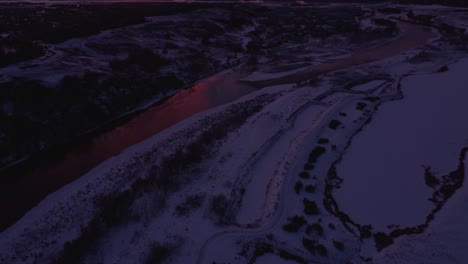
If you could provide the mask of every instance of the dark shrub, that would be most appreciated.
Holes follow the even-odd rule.
[[[393,240],[392,237],[391,237],[385,233],[381,232],[374,234],[374,238],[375,244],[377,251],[381,251],[384,248],[392,244],[393,244]]]
[[[370,225],[366,225],[362,226],[359,230],[360,230],[360,237],[363,238],[368,238],[372,236],[372,226]]]
[[[344,244],[343,242],[334,240],[333,243],[334,247],[338,250],[343,251],[344,249]]]
[[[318,158],[327,151],[326,150],[324,147],[320,146],[316,146],[309,155],[308,161],[309,163],[313,163],[317,162]]]
[[[313,254],[315,254],[315,249],[316,241],[314,240],[309,239],[305,238],[303,238],[302,242],[304,247],[310,252]]]
[[[303,186],[303,183],[301,181],[297,181],[294,188],[296,193],[299,194],[299,193]]]
[[[259,242],[255,244],[255,248],[254,253],[249,263],[255,263],[257,259],[257,258],[269,253],[273,253],[274,251],[274,249],[272,245],[267,243],[261,242]]]
[[[123,60],[115,59],[110,62],[110,66],[112,70],[117,72],[124,71],[132,67],[137,68],[145,72],[153,73],[158,73],[161,67],[167,64],[169,62],[157,54],[155,54],[152,50],[144,48],[133,49],[128,55],[127,58]]]
[[[444,67],[439,68],[437,72],[439,72],[439,73],[448,71],[450,69],[446,66],[442,66]]]
[[[170,73],[170,74],[165,75],[158,78],[157,81],[159,85],[161,90],[165,91],[176,88],[183,87],[184,84],[183,81],[178,78],[174,73]]]
[[[316,247],[316,252],[321,256],[327,256],[328,252],[326,247],[322,244],[318,244]]]
[[[316,223],[315,224],[309,225],[308,225],[306,229],[306,233],[309,235],[322,236],[324,234],[324,230],[323,230],[322,226]]]
[[[430,167],[425,167],[425,171],[424,175],[425,179],[425,184],[431,188],[433,188],[440,184],[440,180],[433,174]]]
[[[283,227],[283,229],[284,231],[292,233],[293,232],[297,232],[301,227],[307,223],[307,221],[301,216],[295,216],[293,217],[288,219],[289,223],[285,224]]]
[[[342,124],[340,121],[336,120],[331,120],[329,124],[329,128],[335,130]]]
[[[368,97],[366,97],[362,99],[370,102],[376,102],[382,99],[378,98],[380,97],[370,96]]]
[[[299,175],[301,178],[306,179],[310,178],[310,176],[308,172],[306,171],[302,171]]]
[[[325,138],[321,138],[318,140],[318,144],[325,144],[329,143],[329,139]]]
[[[311,201],[306,198],[305,197],[303,201],[304,207],[304,213],[308,215],[317,215],[319,212],[319,210],[315,202],[316,201]]]
[[[356,105],[356,109],[361,111],[365,109],[367,106],[367,104],[363,102],[358,102]]]
[[[152,245],[145,262],[147,264],[151,264],[162,263],[167,260],[172,254],[174,250],[174,247],[170,245],[164,244],[156,243]]]
[[[181,216],[185,216],[189,215],[192,211],[192,210],[197,209],[201,207],[204,201],[205,195],[203,194],[193,194],[195,195],[190,195],[186,197],[184,202],[176,206],[176,211],[177,215]]]
[[[215,196],[211,199],[211,207],[210,205],[211,210],[216,216],[220,218],[223,217],[226,211],[228,203],[228,199],[224,195],[220,194]]]
[[[279,253],[279,257],[286,260],[292,260],[298,263],[305,264],[308,262],[303,258],[299,256],[294,255],[285,250],[280,250]]]

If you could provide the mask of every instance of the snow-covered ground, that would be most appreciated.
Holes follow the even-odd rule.
[[[99,212],[98,202],[100,197],[132,189],[138,178],[153,177],[164,165],[163,161],[191,151],[178,152],[180,147],[204,140],[203,133],[242,110],[255,106],[243,123],[211,143],[206,150],[208,154],[197,152],[200,161],[172,174],[170,178],[181,179],[175,189],[151,189],[138,193],[127,209],[132,218],[127,221],[115,223],[89,242],[92,248],[81,254],[83,263],[164,263],[255,263],[362,263],[369,256],[377,263],[462,263],[468,258],[462,248],[467,242],[467,230],[464,226],[468,216],[463,209],[468,199],[466,184],[448,201],[423,234],[398,237],[393,245],[378,253],[371,238],[362,237],[362,225],[372,224],[371,236],[389,224],[414,225],[423,221],[431,206],[427,200],[432,190],[424,184],[424,166],[432,166],[437,177],[456,169],[460,149],[468,144],[468,126],[462,120],[466,109],[467,58],[452,64],[454,57],[468,55],[442,49],[439,42],[434,42],[432,48],[435,54],[430,63],[411,63],[409,59],[422,50],[411,51],[386,59],[329,73],[316,84],[300,87],[290,84],[267,87],[253,92],[235,101],[195,115],[130,148],[100,165],[81,178],[50,195],[16,224],[0,235],[0,263],[30,263],[45,262],[57,256],[65,244],[79,238],[86,226]],[[351,86],[349,76],[364,76],[367,82]],[[249,78],[260,80],[276,77],[259,72]],[[448,72],[436,72],[440,67],[448,64]],[[78,250],[76,244],[68,243],[66,247]],[[300,219],[298,226],[290,225],[294,220]]]
[[[390,264],[411,263],[419,263],[436,264],[440,263],[453,264],[459,264],[466,263],[468,257],[468,253],[466,249],[468,242],[468,231],[466,224],[468,221],[468,214],[466,210],[466,206],[468,202],[468,184],[465,183],[445,206],[428,229],[424,234],[405,237],[398,241],[381,254],[375,258],[375,263],[386,263]],[[468,172],[465,167],[465,176]],[[468,160],[464,160],[466,165]]]
[[[461,113],[468,112],[466,101],[468,90],[465,85],[468,81],[467,77],[464,73],[468,64],[465,60],[449,66],[451,70],[443,73],[418,75],[405,78],[402,83],[404,99],[384,104],[378,111],[372,123],[353,140],[353,144],[337,169],[344,181],[341,187],[336,193],[336,197],[343,210],[350,213],[351,217],[361,223],[370,224],[379,229],[385,229],[387,225],[394,224],[404,226],[414,226],[424,221],[432,206],[428,199],[433,192],[424,182],[424,167],[431,167],[437,175],[444,175],[456,168],[460,149],[468,143],[468,124],[462,121]]]

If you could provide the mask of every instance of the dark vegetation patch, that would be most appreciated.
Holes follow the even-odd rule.
[[[379,232],[374,234],[375,248],[376,246],[377,251],[380,251],[390,245],[393,244],[393,240],[392,237],[382,232]]]
[[[361,111],[365,109],[367,106],[367,104],[363,102],[358,102],[356,105],[356,109]]]
[[[333,80],[333,85],[338,89],[351,90],[355,87],[369,83],[373,81],[392,81],[392,76],[385,74],[379,74],[365,75],[361,73],[355,72],[346,72],[341,74],[340,73],[340,77]],[[340,116],[346,116],[346,113],[341,112],[339,112]],[[342,113],[345,115],[340,114]]]
[[[184,201],[180,204],[176,206],[175,210],[177,215],[182,216],[186,216],[190,215],[192,211],[197,209],[201,207],[202,206],[205,199],[205,194],[195,194],[187,196]]]
[[[327,138],[321,138],[318,140],[318,144],[328,144],[329,143],[329,139]]]
[[[220,195],[222,194],[212,197],[210,205],[210,209],[212,213],[216,216],[217,220],[217,222],[222,222],[222,219],[226,212],[228,204],[228,198],[224,195]]]
[[[342,123],[340,121],[336,120],[331,120],[328,127],[331,129],[336,130]]]
[[[271,244],[263,242],[259,242],[255,244],[254,248],[254,252],[251,259],[250,259],[248,263],[251,264],[257,263],[256,262],[257,258],[265,255],[270,253],[274,253],[274,248]]]
[[[421,51],[409,58],[408,61],[409,62],[413,64],[417,64],[429,62],[431,61],[434,55],[434,54],[431,53],[423,50],[424,51]]]
[[[283,248],[277,243],[271,243],[272,238],[265,239],[258,239],[255,241],[251,241],[244,244],[241,251],[239,255],[244,257],[247,259],[247,263],[253,264],[256,263],[259,257],[269,254],[274,254],[282,259],[287,260],[291,260],[301,264],[309,263],[302,257],[294,254]]]
[[[440,184],[440,180],[435,176],[431,168],[432,167],[425,167],[424,170],[424,177],[425,183],[428,187],[433,188]]]
[[[340,251],[343,251],[344,249],[344,243],[340,241],[334,240],[333,239],[333,244],[336,249]]]
[[[327,256],[328,252],[327,248],[323,245],[319,243],[315,240],[312,240],[307,238],[303,238],[302,243],[304,247],[305,248],[311,253],[314,255],[325,256]]]
[[[432,21],[435,17],[435,16],[419,14],[414,14],[414,13],[411,9],[407,14],[408,18],[412,19],[421,23],[424,25],[430,25]]]
[[[285,260],[291,260],[296,262],[298,263],[305,264],[308,262],[305,259],[299,256],[293,254],[285,250],[280,250],[278,254],[280,258],[284,259]]]
[[[263,14],[263,19],[258,20],[259,26],[254,31],[250,33],[251,40],[247,45],[247,52],[256,54],[269,49],[277,48],[287,43],[306,43],[309,37],[324,38],[339,34],[351,34],[360,32],[359,23],[354,19],[364,14],[359,8],[314,9],[297,7],[287,8],[282,7],[277,9],[273,8]]]
[[[297,194],[299,194],[299,193],[301,190],[303,186],[303,183],[301,181],[297,181],[295,184],[294,189]]]
[[[62,251],[58,253],[53,263],[80,263],[82,259],[93,247],[100,237],[113,228],[141,218],[139,214],[148,212],[131,211],[134,201],[143,196],[148,195],[152,197],[156,213],[163,209],[168,196],[190,182],[191,178],[181,178],[181,172],[193,166],[205,158],[213,154],[216,144],[213,144],[244,123],[246,119],[254,113],[259,111],[265,104],[275,97],[271,95],[262,95],[249,101],[232,105],[224,112],[203,120],[208,123],[204,131],[190,143],[176,149],[173,155],[166,158],[158,165],[154,165],[146,175],[138,178],[132,183],[130,188],[119,192],[113,192],[95,199],[95,215],[87,225],[83,226],[81,234],[73,240],[66,243]],[[221,208],[225,201],[222,196],[212,198],[211,207],[218,218],[219,223],[223,221],[223,214],[226,208]]]
[[[302,171],[300,174],[299,172],[299,176],[303,179],[308,179],[310,178],[310,174],[306,171]]]
[[[313,163],[312,164],[317,162],[318,158],[326,152],[326,149],[324,147],[320,146],[316,146],[309,155],[308,160],[309,163]]]
[[[65,145],[94,128],[99,127],[121,113],[128,112],[143,102],[157,95],[163,94],[170,90],[183,88],[184,84],[174,73],[159,73],[159,68],[165,63],[165,59],[149,50],[142,49],[131,53],[127,59],[115,63],[117,68],[122,67],[126,69],[124,73],[117,72],[113,75],[107,76],[98,73],[88,72],[81,76],[66,76],[57,84],[52,87],[47,86],[39,81],[20,78],[14,79],[6,83],[0,83],[0,104],[7,103],[12,105],[13,111],[9,116],[0,110],[0,124],[10,124],[0,127],[0,136],[6,140],[0,140],[0,166],[12,159],[19,158],[26,153],[37,153],[53,147]],[[137,62],[135,57],[148,58]],[[127,68],[126,63],[132,64],[131,68]],[[6,158],[13,155],[18,157]]]
[[[304,207],[304,213],[307,215],[315,215],[319,214],[319,210],[317,204],[316,205],[315,201],[311,201],[306,198],[305,197],[303,201]]]
[[[162,67],[168,64],[167,60],[159,55],[155,54],[152,50],[144,48],[137,48],[131,50],[125,59],[114,59],[110,61],[109,65],[112,70],[117,73],[132,70],[132,68],[137,68],[141,71],[146,72],[151,72],[155,73],[159,72]]]
[[[155,242],[152,246],[151,246],[147,256],[144,262],[145,264],[166,263],[174,253],[176,247],[174,245],[168,244],[163,244]]]
[[[307,224],[307,222],[304,217],[300,216],[293,216],[295,217],[288,218],[288,223],[284,225],[283,226],[283,230],[290,233],[294,233],[298,232],[300,228],[306,224]]]
[[[0,46],[7,49],[0,49],[0,67],[13,63],[38,57],[44,54],[45,48],[39,43],[56,44],[70,39],[93,35],[105,30],[143,23],[146,16],[154,16],[178,14],[196,10],[207,6],[202,4],[150,3],[132,4],[120,3],[113,4],[53,5],[54,6],[38,5],[20,6],[16,5],[4,6],[0,9],[0,32],[10,33],[6,38],[0,38]],[[4,52],[9,49],[13,51]]]
[[[346,90],[350,90],[355,87],[361,85],[368,83],[374,80],[376,80],[375,78],[379,76],[370,76],[372,77],[362,76],[364,77],[359,77],[349,80],[347,79],[349,78],[344,79],[348,82],[344,85],[344,89]]]
[[[447,72],[449,70],[448,66],[443,66],[437,70],[437,72],[442,73],[443,72]]]
[[[104,130],[121,123],[131,117],[128,113],[150,100],[167,95],[169,91],[179,89],[216,71],[236,65],[241,61],[226,63],[208,55],[206,44],[201,43],[181,51],[177,64],[174,60],[165,58],[166,49],[156,47],[151,50],[144,47],[137,41],[128,40],[124,42],[110,43],[87,42],[87,47],[92,48],[96,53],[108,55],[127,54],[125,58],[119,57],[111,60],[104,71],[94,72],[87,69],[64,78],[57,83],[47,85],[36,79],[22,78],[14,78],[0,84],[0,168],[27,157],[31,160],[42,162],[54,161],[54,156],[59,156],[78,141],[92,137],[90,132],[98,128]],[[203,8],[226,7],[227,13],[219,23],[230,29],[223,28],[216,23],[209,22],[217,17],[202,18],[192,21],[190,27],[181,23],[180,27],[169,27],[165,41],[173,41],[172,36],[190,37],[189,35],[202,38],[215,39],[208,48],[218,48],[227,54],[243,52],[238,39],[217,43],[231,32],[238,30],[252,22],[252,18],[242,18],[242,14],[254,14],[264,8],[247,5],[233,7],[231,4],[125,3],[105,4],[61,5],[51,6],[9,5],[0,11],[0,31],[10,34],[7,38],[0,37],[0,65],[34,57],[25,53],[37,53],[35,46],[40,48],[41,44],[36,40],[54,44],[74,37],[82,37],[92,35],[105,29],[116,28],[145,21],[145,16],[169,15],[193,11]],[[165,24],[146,24],[139,30],[151,32],[166,30]],[[10,51],[4,56],[15,56],[14,60],[2,59],[2,51],[14,49],[18,50],[14,54]],[[12,111],[8,113],[3,111],[3,104],[10,104]]]
[[[320,224],[314,223],[315,224],[308,225],[306,229],[306,234],[314,236],[318,236],[319,237],[323,236],[324,232],[324,230]]]
[[[368,101],[374,103],[381,100],[379,97],[369,96],[364,98],[363,99],[363,100]]]

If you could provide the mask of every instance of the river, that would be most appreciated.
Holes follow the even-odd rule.
[[[433,32],[422,27],[402,22],[397,22],[402,32],[399,37],[383,45],[353,52],[349,56],[313,66],[307,69],[283,77],[249,83],[238,81],[249,75],[245,71],[232,71],[215,75],[209,78],[202,80],[192,87],[182,90],[172,97],[161,104],[152,107],[140,113],[124,124],[117,126],[111,130],[96,135],[79,145],[69,148],[62,157],[31,168],[27,168],[21,177],[1,186],[0,193],[0,207],[3,213],[0,219],[0,230],[3,230],[14,223],[49,194],[78,178],[105,160],[118,154],[125,149],[197,113],[235,100],[251,92],[260,87],[303,81],[322,74],[391,57],[407,50],[413,49],[422,45],[435,36]]]
[[[230,72],[218,74],[200,81],[192,87],[182,90],[161,104],[153,106],[135,116],[124,124],[117,126],[110,130],[93,136],[68,149],[62,157],[49,159],[41,164],[32,165],[32,168],[21,168],[20,175],[14,175],[19,178],[3,182],[0,188],[0,207],[3,213],[0,219],[0,230],[4,229],[16,221],[30,209],[36,205],[49,194],[81,176],[105,160],[118,154],[130,146],[140,142],[165,129],[197,113],[232,101],[255,90],[251,86],[237,83],[238,79],[245,77],[249,73],[240,71],[230,71]]]

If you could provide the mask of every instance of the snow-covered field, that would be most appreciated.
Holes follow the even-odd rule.
[[[433,205],[428,200],[433,191],[424,183],[424,167],[431,167],[436,175],[444,175],[456,168],[460,149],[468,144],[468,125],[463,120],[462,114],[468,111],[466,100],[468,93],[466,86],[468,80],[465,74],[468,62],[464,60],[449,66],[449,72],[418,75],[407,77],[402,81],[404,100],[386,103],[378,111],[373,122],[353,140],[353,144],[337,169],[344,181],[341,187],[336,193],[336,197],[343,210],[350,213],[351,217],[361,223],[370,224],[379,229],[385,229],[387,225],[415,226],[423,221]]]
[[[257,90],[235,101],[195,115],[130,148],[103,163],[79,179],[50,195],[18,222],[0,234],[0,263],[46,263],[55,258],[59,261],[70,260],[81,263],[404,263],[465,263],[468,257],[463,247],[468,243],[467,213],[464,209],[468,198],[466,183],[448,199],[421,233],[414,232],[394,237],[389,245],[379,240],[379,233],[424,223],[434,205],[428,201],[434,190],[425,185],[425,167],[431,167],[430,173],[437,178],[458,169],[460,149],[468,146],[468,124],[462,120],[467,109],[468,54],[453,50],[445,42],[433,40],[430,44],[389,58],[328,73],[315,82],[299,87],[295,84],[276,85]],[[275,74],[265,73],[271,65],[267,65],[244,80],[262,80],[288,75],[290,71]],[[428,49],[433,53],[432,61],[416,63],[411,58]],[[105,197],[117,197],[118,205],[106,205]],[[382,250],[375,246],[380,243],[386,244]],[[437,72],[445,64],[447,69]],[[93,223],[95,229],[86,229]]]
[[[465,225],[468,221],[468,215],[466,211],[466,206],[468,202],[468,185],[465,183],[445,206],[425,233],[420,235],[411,236],[403,238],[375,259],[375,263],[387,263],[391,264],[410,263],[425,263],[432,264],[441,263],[454,264],[465,263],[468,258],[468,253],[465,248],[468,243],[468,230]],[[468,173],[468,169],[465,168],[465,175]]]

